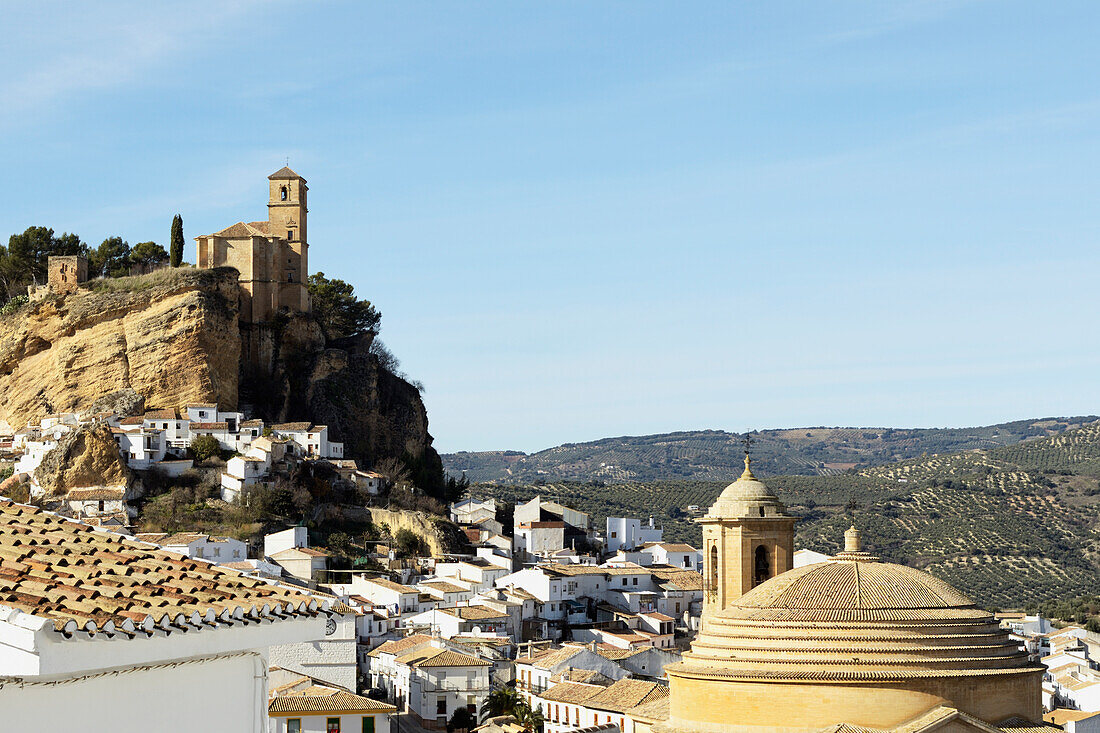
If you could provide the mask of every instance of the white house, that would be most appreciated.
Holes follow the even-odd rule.
[[[268,733],[390,733],[391,717],[396,711],[395,706],[355,694],[350,690],[279,668],[274,668],[269,671]]]
[[[547,557],[553,553],[565,547],[565,523],[560,521],[536,521],[520,523],[515,525],[513,537],[513,550],[519,557],[523,557],[523,553],[538,557]]]
[[[129,516],[125,498],[127,489],[123,486],[116,487],[102,487],[74,488],[69,490],[64,497],[64,501],[75,518],[90,518],[117,515]]]
[[[588,646],[576,645],[567,645],[562,647],[548,648],[515,658],[516,689],[528,704],[536,705],[536,698],[550,687],[552,677],[568,669],[581,669],[596,672],[611,680],[616,680],[627,676],[627,672],[613,661],[598,654]]]
[[[306,422],[293,422],[273,425],[271,429],[274,435],[287,439],[294,445],[296,454],[304,458],[328,458],[339,459],[343,458],[343,443],[329,441],[327,425],[316,425]]]
[[[239,498],[245,487],[261,483],[268,475],[270,468],[270,456],[262,451],[256,451],[257,455],[234,456],[226,462],[226,469],[221,475],[221,497],[224,501],[231,502]]]
[[[329,554],[324,551],[307,547],[292,547],[275,553],[268,558],[282,567],[289,575],[302,581],[313,587],[320,581],[328,565]]]
[[[689,545],[681,543],[666,543],[658,542],[641,547],[640,553],[650,557],[652,561],[640,563],[644,565],[666,565],[672,567],[702,572],[702,553]]]
[[[267,583],[209,563],[181,558],[176,554],[28,506],[0,500],[0,547],[6,562],[29,565],[34,570],[8,576],[7,597],[0,612],[0,713],[4,731],[73,731],[105,726],[118,733],[187,732],[212,729],[258,731],[267,719],[267,650],[274,645],[300,642],[323,634],[327,613],[316,600],[287,587]]]
[[[484,605],[473,605],[434,609],[409,617],[408,623],[415,626],[426,626],[434,633],[438,633],[441,638],[448,639],[459,635],[472,633],[493,636],[507,633],[508,621],[508,614]]]
[[[643,525],[640,519],[620,517],[607,517],[606,522],[606,548],[608,552],[616,552],[621,549],[632,550],[644,544],[662,542],[663,530],[655,527],[653,517],[649,517],[648,525]]]
[[[430,730],[445,730],[447,722],[458,708],[464,707],[477,718],[482,705],[490,690],[490,661],[452,650],[439,639],[433,639],[427,644],[406,652],[395,658],[396,674],[396,695],[421,726]]]
[[[219,537],[198,533],[179,533],[161,538],[155,542],[168,550],[195,558],[204,559],[214,563],[236,562],[247,558],[247,545],[242,541],[227,537]]]
[[[143,415],[142,426],[143,430],[160,430],[164,435],[168,447],[177,451],[181,451],[187,448],[190,442],[189,419],[179,417],[174,409],[148,411]]]
[[[397,693],[397,680],[398,674],[396,658],[403,654],[431,643],[432,639],[430,635],[416,634],[399,639],[387,641],[367,653],[369,661],[369,687],[384,690],[388,699],[399,702],[400,707],[404,706],[404,700],[398,700]]]
[[[495,520],[497,509],[496,500],[491,498],[484,501],[480,501],[473,498],[469,498],[450,504],[450,516],[452,521],[459,524],[478,524],[484,520]]]

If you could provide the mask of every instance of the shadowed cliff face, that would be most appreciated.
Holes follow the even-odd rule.
[[[53,295],[0,319],[0,418],[16,429],[38,421],[46,414],[88,410],[98,397],[129,387],[144,397],[147,409],[176,408],[190,402],[214,402],[227,406],[237,405],[240,338],[237,322],[236,270],[172,269],[143,276],[105,281],[66,295]]]
[[[430,492],[442,487],[443,465],[432,445],[426,410],[417,388],[381,367],[378,358],[368,352],[371,339],[366,337],[338,348],[327,348],[319,325],[310,316],[296,315],[270,325],[242,326],[243,339],[259,358],[242,361],[242,402],[247,402],[268,421],[308,421],[329,426],[330,439],[345,443],[345,455],[368,467],[384,457],[405,457],[418,485]]]

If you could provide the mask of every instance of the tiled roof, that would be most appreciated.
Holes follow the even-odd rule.
[[[403,593],[419,593],[417,588],[400,584],[386,578],[378,577],[373,578],[365,578],[366,581],[387,589],[397,591]]]
[[[491,666],[490,662],[464,653],[432,647],[409,652],[396,658],[396,662],[422,668],[452,667]]]
[[[188,629],[216,628],[219,623],[232,624],[249,619],[317,615],[318,602],[307,595],[202,561],[193,560],[74,521],[31,507],[0,499],[0,604],[53,621],[55,629],[69,635],[81,629],[94,633],[129,636],[153,633],[153,627]]]
[[[1032,722],[1017,716],[1008,719],[997,724],[995,727],[1007,733],[1060,733],[1064,729],[1057,725],[1038,722]]]
[[[240,422],[240,427],[261,427],[263,424],[263,420],[257,419],[251,419]]]
[[[669,696],[652,697],[653,698],[627,711],[628,716],[632,719],[652,723],[669,720]]]
[[[135,539],[142,542],[146,542],[154,544],[159,544],[169,534],[165,533],[139,533],[135,535]]]
[[[558,665],[566,662],[574,656],[585,650],[585,647],[567,646],[565,647],[548,649],[527,657],[520,657],[515,660],[515,664],[528,664],[537,668],[545,669],[549,670]]]
[[[1059,708],[1043,714],[1044,721],[1060,726],[1069,721],[1078,721],[1100,715],[1100,712],[1095,711],[1091,712],[1086,711]]]
[[[674,618],[659,612],[647,612],[639,615],[649,618],[661,621],[674,621],[677,619]]]
[[[192,542],[210,539],[209,535],[197,533],[177,533],[177,534],[166,536],[156,543],[165,546],[176,546],[187,545]]]
[[[653,546],[661,548],[667,552],[699,552],[695,548],[690,545],[682,543],[654,543]]]
[[[486,606],[476,605],[471,606],[463,606],[451,608],[439,609],[440,611],[465,620],[484,620],[502,618],[507,618],[507,614],[496,610]]]
[[[285,166],[269,176],[269,180],[285,180],[304,179],[288,167]]]
[[[228,430],[228,422],[194,422],[190,424],[190,430]]]
[[[572,682],[562,682],[552,686],[540,695],[543,700],[554,702],[577,704],[583,704],[591,698],[602,692],[605,688],[595,685]]]
[[[185,404],[184,409],[192,408],[209,409],[217,409],[218,405],[215,403],[190,403],[186,405]]]
[[[431,581],[423,581],[418,585],[434,590],[445,593],[470,592],[469,589],[449,582],[437,580]]]
[[[415,634],[402,639],[387,641],[369,652],[367,656],[376,657],[383,653],[387,653],[398,654],[417,645],[430,642],[432,637],[422,634]]]
[[[667,570],[660,568],[650,568],[649,571],[662,585],[671,583],[681,590],[694,591],[703,589],[702,575],[696,571],[690,570],[673,569]]]
[[[586,707],[622,713],[631,708],[651,702],[668,696],[668,689],[659,683],[630,678],[622,678],[586,701]]]
[[[248,227],[260,234],[266,236],[270,236],[270,222],[266,221],[255,221],[251,222],[248,222]]]
[[[549,679],[553,682],[570,682],[585,683],[592,685],[609,686],[614,681],[596,670],[582,669],[568,669],[554,675]]]
[[[620,661],[640,653],[644,649],[640,648],[631,648],[627,649],[621,648],[600,648],[595,652],[600,656],[612,661]]]
[[[302,547],[287,548],[270,556],[274,559],[284,559],[292,557],[295,555],[303,555],[311,557],[328,557],[329,553],[314,548]]]
[[[278,432],[296,432],[309,431],[312,425],[310,422],[291,422],[289,423],[276,424],[271,426],[272,430]]]
[[[155,419],[160,420],[171,419],[173,420],[177,418],[176,410],[171,409],[164,409],[160,410],[147,411],[144,415],[144,420],[150,420]]]
[[[269,713],[344,713],[348,714],[369,713],[396,713],[396,708],[392,705],[352,693],[345,689],[319,683],[307,677],[303,677],[277,689],[269,702]]]
[[[142,416],[128,416],[119,420],[119,425],[141,425],[145,419]]]
[[[112,500],[120,500],[124,498],[126,490],[125,487],[91,487],[87,488],[82,488],[70,489],[64,497],[66,501]]]

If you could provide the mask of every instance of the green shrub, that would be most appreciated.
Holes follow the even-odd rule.
[[[194,458],[198,461],[203,461],[211,457],[220,455],[221,450],[219,442],[213,436],[207,435],[200,435],[193,439],[190,444],[190,450]]]

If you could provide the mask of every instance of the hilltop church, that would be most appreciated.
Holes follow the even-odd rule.
[[[197,266],[204,269],[225,266],[236,268],[239,272],[240,294],[240,321],[247,323],[262,323],[268,321],[281,309],[309,314],[311,307],[308,289],[307,188],[305,179],[286,166],[269,176],[268,221],[239,222],[213,234],[197,237]]]

